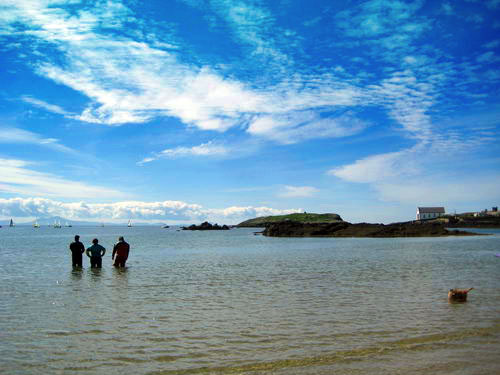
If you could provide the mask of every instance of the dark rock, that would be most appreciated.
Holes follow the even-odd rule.
[[[218,224],[211,224],[208,222],[204,222],[199,225],[198,226],[193,224],[187,227],[182,227],[182,230],[229,230],[230,228],[226,225],[219,226]]]
[[[480,216],[476,217],[472,215],[465,215],[461,215],[451,216],[445,218],[447,221],[446,226],[450,228],[500,228],[500,216],[486,215],[488,216]]]
[[[364,223],[352,224],[347,222],[329,223],[301,223],[289,221],[285,221],[278,223],[273,223],[267,226],[263,233],[265,236],[278,237],[432,237],[456,235],[464,236],[467,235],[477,235],[469,232],[453,230],[455,231],[450,231],[445,228],[444,224],[438,223],[425,223],[411,222],[388,224],[389,225]]]

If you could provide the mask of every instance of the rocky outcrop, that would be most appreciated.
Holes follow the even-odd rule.
[[[500,228],[500,216],[495,216],[491,215],[481,216],[476,217],[472,215],[458,215],[454,216],[450,216],[439,219],[446,221],[446,226],[456,228]]]
[[[338,214],[332,213],[321,214],[309,213],[294,213],[296,214],[283,215],[260,217],[244,221],[236,226],[239,227],[251,227],[256,228],[260,227],[262,228],[266,227],[271,224],[285,221],[289,221],[303,223],[332,223],[343,222],[342,218]]]
[[[347,222],[331,223],[301,223],[289,221],[269,224],[263,232],[263,235],[274,237],[435,237],[457,235],[465,236],[470,235],[476,235],[473,233],[455,230],[447,230],[443,224],[439,223],[419,223],[411,222],[390,224],[386,225],[365,223],[353,224]]]
[[[230,228],[226,225],[219,226],[218,224],[211,224],[208,222],[203,222],[202,224],[198,225],[194,225],[194,224],[187,227],[182,227],[183,230],[229,230]]]

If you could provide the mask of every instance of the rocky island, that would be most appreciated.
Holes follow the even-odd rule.
[[[448,215],[435,220],[440,221],[444,223],[448,228],[500,228],[500,216],[496,215],[496,216],[493,215],[475,216],[472,214],[460,214],[456,215]]]
[[[452,236],[460,236],[477,235],[470,232],[446,229],[444,225],[439,223],[415,223],[411,222],[388,224],[376,224],[364,223],[352,224],[347,222],[337,223],[303,223],[290,221],[270,224],[263,232],[263,235],[274,237],[429,237]]]
[[[271,224],[290,221],[296,222],[309,223],[332,223],[343,222],[342,218],[338,214],[332,213],[321,214],[309,213],[293,213],[295,214],[281,215],[260,217],[244,221],[236,226],[239,227],[264,228]]]
[[[219,226],[216,222],[216,224],[212,224],[208,222],[203,222],[202,224],[198,225],[194,225],[194,224],[187,227],[182,227],[182,230],[229,230],[230,228],[226,225]]]
[[[262,235],[273,237],[430,237],[453,236],[463,236],[478,235],[474,233],[456,230],[448,230],[443,222],[420,222],[412,221],[400,223],[386,224],[381,224],[361,223],[353,224],[342,220],[338,214],[291,214],[293,215],[271,216],[249,220],[239,224],[238,227],[265,227]]]

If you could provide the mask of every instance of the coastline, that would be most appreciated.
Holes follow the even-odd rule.
[[[448,230],[443,223],[418,223],[412,222],[388,224],[389,225],[365,223],[352,224],[347,222],[333,223],[303,223],[290,221],[268,224],[262,234],[269,237],[329,237],[344,238],[348,237],[367,238],[387,238],[410,237],[437,237],[460,236],[468,236],[487,235],[487,234],[464,231],[454,229]]]

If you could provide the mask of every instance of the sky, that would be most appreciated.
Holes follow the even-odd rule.
[[[482,210],[500,204],[500,0],[428,1],[376,0],[361,1],[301,0],[115,0],[111,1],[49,0],[2,0],[0,4],[0,223],[12,218],[20,222],[57,215],[73,220],[136,222],[194,223],[204,221],[233,224],[252,217],[300,212],[337,213],[350,222],[391,222],[414,219],[417,206],[444,206],[448,213]]]

